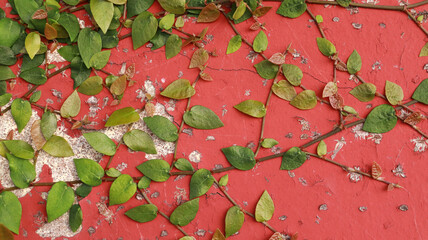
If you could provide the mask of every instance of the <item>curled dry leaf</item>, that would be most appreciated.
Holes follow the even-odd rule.
[[[43,9],[41,9],[37,10],[32,16],[32,19],[46,19],[48,16],[47,11]]]
[[[14,134],[14,130],[11,130],[8,134],[6,138],[6,140],[13,140]]]
[[[258,23],[260,22],[256,22],[254,23],[250,26],[250,30],[256,31],[259,30],[259,29],[264,27],[264,23],[262,24]]]
[[[155,112],[155,107],[153,103],[149,102],[145,104],[145,107],[146,115],[150,117],[154,116]]]
[[[115,100],[112,101],[110,105],[111,106],[115,106],[120,104],[120,100],[115,99]]]
[[[341,61],[339,61],[338,63],[337,61],[336,68],[337,70],[341,71],[346,72],[348,71],[347,67],[345,63]]]
[[[83,126],[83,123],[81,121],[77,121],[74,123],[73,124],[71,128],[73,130],[77,129]]]
[[[41,125],[41,120],[35,120],[31,128],[31,134],[32,140],[37,150],[43,149],[42,148],[46,142],[46,140],[43,135],[41,130],[40,123]]]
[[[382,174],[382,169],[380,165],[378,163],[374,162],[373,161],[371,172],[371,174],[374,179],[378,179]]]
[[[205,49],[201,48],[199,48],[193,53],[189,67],[190,68],[195,68],[203,65],[207,62],[209,58],[209,54],[208,53]]]
[[[46,39],[51,40],[56,39],[58,34],[56,29],[51,25],[47,23],[45,25],[44,34],[46,38]]]
[[[391,184],[388,184],[387,190],[390,191],[394,190],[395,187],[393,183],[389,183]]]
[[[335,109],[342,109],[344,105],[344,101],[342,96],[339,94],[337,93],[329,97],[329,99],[331,106]]]
[[[216,5],[213,3],[209,3],[207,6],[202,9],[197,19],[197,22],[206,22],[204,23],[212,22],[216,21],[220,15],[220,11],[218,10]]]
[[[423,115],[419,112],[415,112],[413,113],[407,117],[404,121],[406,123],[413,126],[416,125],[425,119],[425,116]]]
[[[264,6],[259,8],[255,10],[254,9],[253,15],[256,17],[261,17],[267,14],[272,8],[271,6]]]
[[[125,74],[128,80],[129,80],[133,78],[135,74],[135,63],[132,63],[131,65],[126,68],[124,76]]]
[[[285,240],[285,238],[280,232],[276,232],[268,239],[271,240]]]
[[[277,65],[281,65],[285,63],[285,55],[281,53],[276,53],[272,55],[269,60],[270,62]]]
[[[209,81],[213,81],[213,79],[211,75],[207,73],[203,72],[202,72],[198,75],[200,76],[202,80]]]
[[[328,82],[324,88],[322,96],[323,98],[332,96],[337,93],[338,87],[337,89],[337,84],[333,82]]]

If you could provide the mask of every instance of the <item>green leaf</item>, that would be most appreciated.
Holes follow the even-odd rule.
[[[76,194],[81,197],[85,197],[89,195],[92,190],[92,186],[86,185],[87,184],[83,184],[76,189]]]
[[[70,38],[70,42],[74,42],[79,33],[80,29],[80,26],[77,18],[74,14],[63,12],[65,13],[61,13],[59,20],[58,18],[58,23],[66,30]],[[69,61],[71,60],[66,60]]]
[[[145,189],[149,187],[151,182],[151,179],[145,176],[143,176],[139,181],[137,187],[140,189]]]
[[[254,65],[255,69],[256,67],[257,72],[262,78],[267,79],[274,79],[277,74],[278,70],[279,70],[279,66],[276,65],[267,60],[264,60],[259,63]]]
[[[248,148],[239,146],[232,146],[230,147],[221,149],[230,164],[236,168],[240,170],[249,170],[253,168],[255,166],[256,162],[254,154],[252,150]]]
[[[240,230],[243,224],[244,220],[244,213],[236,206],[234,206],[228,209],[225,220],[225,233],[226,239]]]
[[[256,36],[253,42],[253,48],[255,52],[262,52],[266,50],[268,45],[268,40],[266,34],[262,31],[260,31]]]
[[[317,43],[319,49],[322,54],[328,57],[336,53],[336,49],[334,45],[328,40],[324,38],[318,38],[316,39]]]
[[[121,95],[125,92],[127,84],[127,77],[126,75],[122,75],[116,79],[111,85],[110,88],[110,92],[113,94],[117,96]]]
[[[428,104],[428,78],[424,80],[423,80],[418,86],[414,92],[412,96],[412,100],[413,99],[425,104]]]
[[[266,190],[265,190],[259,200],[256,206],[255,213],[255,217],[257,222],[264,222],[269,220],[272,218],[274,211],[274,204],[272,199]]]
[[[61,116],[65,118],[74,117],[78,115],[80,111],[81,101],[79,96],[76,90],[64,101],[64,102],[60,110],[60,112]]]
[[[74,153],[68,142],[63,138],[59,136],[53,135],[45,144],[42,149],[46,152],[52,156],[57,157],[67,157],[74,156]]]
[[[30,103],[35,103],[40,100],[41,96],[41,91],[38,90],[36,91],[31,95],[30,100],[29,98]]]
[[[323,156],[327,154],[327,147],[326,143],[322,140],[321,140],[318,145],[317,148],[317,154],[322,157]]]
[[[116,177],[116,178],[120,176],[122,173],[116,169],[114,168],[110,168],[106,171],[106,175],[110,177]]]
[[[318,23],[322,23],[323,21],[323,17],[320,15],[316,15],[316,22]]]
[[[386,81],[385,90],[385,94],[387,99],[391,105],[396,105],[400,103],[403,99],[404,98],[404,94],[402,88],[398,85],[392,82],[388,81]]]
[[[106,51],[97,52],[91,57],[89,62],[90,66],[98,70],[99,70],[105,67],[107,64],[109,60],[111,52],[110,50],[106,50]]]
[[[241,1],[236,9],[233,14],[233,19],[236,20],[237,20],[243,16],[247,8],[247,4],[243,1]]]
[[[90,186],[97,186],[101,184],[102,182],[101,178],[104,176],[104,170],[96,161],[89,159],[81,158],[83,159],[74,159],[74,162],[79,179],[84,183]]]
[[[95,21],[104,33],[106,33],[108,29],[113,18],[114,10],[114,8],[113,3],[103,0],[91,0],[90,3],[90,9],[92,13],[93,17]]]
[[[68,46],[64,46],[58,49],[58,53],[66,60],[70,62],[76,57],[80,56],[79,50],[77,46],[78,45],[66,45]]]
[[[134,129],[134,130],[129,131],[123,135],[123,140],[124,142],[131,150],[136,151],[140,151],[144,152],[148,154],[157,154],[156,148],[152,139],[147,133],[138,129]]]
[[[105,155],[112,156],[116,153],[116,144],[105,134],[101,132],[86,132],[88,133],[83,133],[83,135],[88,142],[96,151]]]
[[[72,188],[67,186],[68,185],[64,182],[61,181],[54,184],[49,192],[47,199],[46,208],[48,218],[48,222],[52,222],[54,220],[58,218],[68,211],[72,207],[74,200],[74,192]]]
[[[184,226],[188,225],[196,216],[197,213],[199,209],[199,198],[198,198],[191,200],[184,203],[177,207],[171,214],[170,218],[170,222],[175,225]]]
[[[136,112],[134,108],[130,107],[127,107],[114,111],[107,121],[105,125],[105,127],[109,127],[119,125],[127,124],[139,121],[140,117],[138,113]]]
[[[397,117],[395,113],[395,109],[392,106],[385,104],[376,107],[369,113],[364,124],[362,129],[367,132],[374,133],[385,133],[393,129],[395,126],[397,122]]]
[[[14,78],[16,78],[16,76],[10,68],[6,66],[1,66],[0,64],[0,81],[2,80],[6,80]]]
[[[195,105],[189,110],[191,111],[186,111],[183,116],[183,119],[186,124],[194,128],[201,129],[214,129],[219,128],[224,126],[224,125],[218,116],[211,110],[210,109],[200,105]]]
[[[154,0],[147,0],[143,1],[139,0],[127,0],[127,18],[130,18],[139,14],[149,9],[152,4],[153,4]]]
[[[32,32],[28,34],[25,40],[25,48],[30,58],[33,59],[35,55],[36,55],[40,48],[41,40],[40,35],[36,32]]]
[[[312,90],[305,90],[301,92],[294,98],[293,98],[290,104],[295,107],[302,110],[307,110],[315,108],[315,107],[317,104],[317,98],[315,92]]]
[[[128,0],[107,0],[117,5],[124,5],[127,1]]]
[[[176,14],[182,14],[185,12],[186,8],[186,0],[158,0],[158,1],[162,8],[166,10],[168,12]]]
[[[4,18],[0,20],[0,33],[2,33],[0,36],[0,46],[4,46],[9,48],[13,46],[13,45],[18,39],[21,33],[22,29],[21,25],[17,22],[9,18]]]
[[[43,54],[38,54],[40,55],[36,55],[32,60],[28,55],[24,55],[23,58],[23,60],[21,68],[21,72],[24,72],[31,69],[39,67],[44,61],[45,59],[45,55]]]
[[[0,95],[2,95],[6,94],[7,86],[6,82],[4,81],[0,81]]]
[[[45,70],[41,68],[37,67],[29,70],[24,71],[20,73],[19,77],[28,82],[35,85],[41,85],[45,83],[46,83],[47,79]]]
[[[174,23],[175,19],[175,14],[167,14],[160,20],[159,24],[159,28],[162,29],[167,30],[171,29]]]
[[[235,52],[239,50],[241,48],[242,42],[242,37],[240,35],[236,35],[229,41],[226,54],[230,54]]]
[[[0,96],[0,107],[5,105],[10,102],[11,98],[12,98],[12,94],[8,93],[6,93],[1,95]]]
[[[306,155],[300,148],[296,147],[293,147],[287,151],[283,156],[281,165],[280,169],[283,170],[293,170],[299,168],[306,160]]]
[[[219,186],[223,186],[223,187],[227,185],[229,178],[228,179],[228,174],[227,174],[223,176],[222,176],[219,181]]]
[[[349,5],[351,2],[351,0],[336,0],[339,5],[346,8],[347,7],[349,7]]]
[[[352,95],[362,102],[368,102],[374,99],[375,97],[376,91],[376,87],[374,84],[368,83],[363,83],[357,86],[349,92]]]
[[[180,158],[175,162],[174,166],[178,169],[182,171],[194,171],[194,169],[192,165],[187,159],[184,158]]]
[[[419,57],[421,57],[428,56],[428,41],[423,47],[420,52]]]
[[[87,68],[91,67],[90,63],[90,59],[91,59],[93,55],[101,51],[102,47],[102,41],[101,37],[97,32],[93,31],[89,28],[85,28],[80,31],[78,38],[78,46],[81,57],[83,61]]]
[[[10,175],[12,181],[16,187],[21,188],[27,188],[32,181],[34,181],[35,177],[36,177],[35,166],[28,160],[16,157],[7,153],[6,154],[9,163]]]
[[[103,80],[101,77],[97,76],[92,76],[85,80],[79,87],[77,91],[80,93],[91,96],[95,95],[99,93],[103,90]]]
[[[155,35],[150,41],[153,45],[151,49],[151,50],[155,50],[160,48],[166,45],[167,39],[168,39],[170,35],[166,33],[159,29],[158,29]]]
[[[166,58],[169,59],[175,56],[181,51],[182,47],[182,42],[181,38],[177,35],[175,34],[171,34],[168,38],[166,42],[165,49]]]
[[[284,0],[278,9],[276,13],[285,17],[292,18],[296,18],[303,14],[306,10],[307,6],[304,0]]]
[[[189,81],[185,79],[178,79],[173,82],[166,87],[160,94],[163,96],[175,99],[184,99],[188,98],[192,96],[196,93],[195,89],[191,86]]]
[[[280,98],[285,99],[283,100],[291,101],[295,96],[296,98],[297,94],[294,88],[289,82],[285,80],[282,80],[278,82],[273,84],[272,86],[272,90],[276,96],[277,95]]]
[[[19,231],[22,213],[22,207],[20,202],[18,198],[13,193],[8,191],[5,191],[0,194],[0,224],[2,224],[6,227],[11,231],[19,235]]]
[[[11,154],[19,158],[26,159],[30,159],[34,158],[34,150],[31,145],[21,140],[8,140],[6,141],[2,141],[2,142],[6,148],[10,151]]]
[[[156,182],[164,182],[168,180],[170,176],[169,171],[170,171],[170,167],[169,163],[164,160],[158,159],[152,159],[154,160],[149,160],[137,166],[137,169],[143,173],[146,176],[152,180]]]
[[[117,178],[112,184],[110,188],[109,195],[110,202],[109,203],[110,206],[124,203],[128,201],[135,193],[137,189],[137,187],[132,178],[132,177],[126,174],[123,174]]]
[[[361,58],[361,57],[356,50],[354,50],[348,59],[347,64],[347,68],[349,73],[351,74],[355,74],[361,70],[362,63]]]
[[[214,179],[210,171],[206,169],[199,169],[199,170],[195,172],[192,176],[190,183],[190,189],[189,198],[192,199],[203,195],[208,192],[208,191],[214,183]]]
[[[55,132],[57,128],[57,120],[56,115],[49,111],[46,111],[42,116],[40,127],[43,135],[46,140],[50,139],[51,137]]]
[[[8,65],[6,66],[14,65],[17,61],[17,59],[14,52],[13,52],[11,48],[3,46],[0,46],[0,65]]]
[[[294,86],[299,86],[301,83],[301,79],[303,78],[303,74],[301,70],[298,66],[291,64],[283,64],[282,67],[283,74],[288,81],[288,82]]]
[[[276,139],[270,138],[266,138],[262,140],[261,146],[264,148],[271,148],[279,143],[277,142],[279,141],[274,140]]]
[[[118,46],[119,40],[118,33],[115,28],[114,30],[110,30],[105,33],[105,34],[101,31],[97,32],[100,34],[102,41],[102,48],[114,48]]]
[[[266,109],[263,103],[255,100],[246,100],[234,106],[237,110],[241,111],[241,112],[256,118],[261,118],[265,116],[266,114]]]
[[[12,102],[11,109],[11,113],[13,118],[16,123],[18,130],[18,132],[22,132],[22,131],[26,126],[30,119],[32,114],[31,105],[28,101],[18,98]]]
[[[78,230],[82,223],[83,219],[83,214],[81,208],[79,204],[75,204],[71,207],[69,215],[69,223],[70,229],[74,232],[76,232]]]
[[[83,61],[80,57],[74,57],[72,61],[71,62],[71,77],[74,81],[73,89],[74,88],[76,88],[80,86],[82,82],[86,80],[90,76],[91,72],[91,70],[86,67]]]
[[[176,126],[168,119],[164,117],[160,116],[154,116],[152,117],[145,117],[144,120],[145,123],[148,127],[156,136],[165,141],[172,142],[176,141],[178,138],[178,130]]]
[[[133,208],[125,212],[125,215],[131,219],[140,223],[150,222],[150,221],[154,220],[157,216],[158,209],[155,205],[151,204],[145,204]]]
[[[133,46],[134,50],[135,50],[142,46],[149,41],[154,37],[157,31],[158,26],[158,22],[156,18],[154,17],[152,13],[145,11],[138,15],[138,16],[134,21],[132,25],[132,36]]]

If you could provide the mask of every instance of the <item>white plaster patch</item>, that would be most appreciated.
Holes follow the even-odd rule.
[[[352,128],[352,132],[356,135],[355,136],[356,139],[371,140],[377,144],[380,144],[383,136],[382,134],[374,133],[369,133],[365,131],[362,130],[363,126],[363,123],[357,125]]]
[[[192,152],[189,155],[189,161],[196,163],[199,163],[201,161],[202,155],[199,151],[196,150]]]
[[[69,226],[69,214],[68,212],[63,215],[57,219],[49,223],[46,223],[37,230],[36,232],[40,237],[45,238],[49,238],[54,239],[58,237],[72,237],[76,235],[82,230],[82,226],[80,226],[78,230],[76,232],[72,232],[72,231]]]

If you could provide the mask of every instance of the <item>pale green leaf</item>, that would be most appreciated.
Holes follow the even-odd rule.
[[[328,40],[324,38],[318,38],[316,39],[317,43],[319,49],[322,54],[328,57],[336,53],[336,49],[334,45]]]
[[[237,51],[241,48],[242,43],[242,39],[240,35],[234,35],[236,36],[232,37],[228,44],[226,54],[230,54],[233,53]]]
[[[99,93],[103,90],[103,80],[101,77],[97,76],[92,76],[85,80],[79,87],[77,91],[80,93],[91,96],[95,95]]]
[[[266,50],[268,45],[268,40],[266,34],[262,31],[260,31],[256,36],[253,42],[253,48],[255,52],[262,52]]]
[[[0,195],[0,224],[2,224],[10,230],[16,234],[19,234],[19,230],[21,221],[22,211],[22,207],[20,202],[18,198],[11,192],[7,191],[3,191]]]
[[[263,103],[259,101],[253,100],[246,100],[234,106],[237,110],[241,111],[241,112],[256,118],[261,118],[265,116],[266,114],[266,109]]]
[[[110,188],[109,193],[109,200],[110,200],[109,204],[110,206],[120,204],[122,204],[128,201],[135,193],[137,189],[137,187],[132,178],[132,177],[126,174],[122,174],[113,182]]]
[[[20,99],[22,98],[17,98],[12,102],[11,109],[11,113],[14,120],[17,126],[18,130],[18,132],[22,132],[22,131],[26,126],[30,119],[32,114],[31,104],[26,100]]]
[[[196,93],[195,89],[191,86],[189,81],[185,79],[178,79],[173,82],[166,87],[161,93],[161,95],[167,97],[175,99],[184,99],[188,98],[192,96]]]
[[[178,130],[176,126],[168,119],[162,116],[154,115],[156,116],[150,117],[146,117],[143,119],[148,128],[153,132],[156,136],[165,141],[172,142],[176,141],[178,138]]]
[[[295,97],[297,96],[296,90],[294,88],[289,82],[285,80],[282,80],[278,82],[273,84],[272,86],[272,90],[274,94],[281,98],[285,100],[290,101]]]
[[[225,233],[226,239],[240,230],[243,224],[244,220],[244,214],[240,209],[239,207],[235,206],[232,207],[228,209],[225,220]]]
[[[52,156],[57,157],[67,157],[74,156],[74,153],[68,142],[62,137],[54,135],[46,142],[42,149],[46,152]]]
[[[370,83],[363,83],[357,86],[349,92],[352,95],[362,102],[368,102],[374,99],[375,97],[376,91],[376,87],[374,84]]]
[[[153,159],[145,162],[137,166],[137,169],[142,172],[142,173],[153,181],[158,182],[164,182],[168,180],[170,176],[169,171],[170,171],[170,167],[169,163],[164,160],[158,159]]]
[[[135,122],[140,120],[140,116],[139,115],[135,110],[134,108],[130,107],[126,107],[113,112],[112,114],[108,119],[105,125],[105,127],[109,127],[119,125],[127,124]]]
[[[264,222],[269,220],[272,218],[274,211],[274,204],[272,199],[266,190],[265,190],[259,200],[256,206],[255,213],[255,217],[257,222]]]
[[[60,110],[61,116],[65,118],[74,117],[78,115],[80,111],[81,101],[79,96],[76,90],[64,101],[64,102]]]
[[[355,74],[361,70],[362,63],[361,58],[361,57],[356,50],[354,50],[348,59],[347,64],[347,68],[349,73],[351,74]]]
[[[130,131],[129,131],[123,135],[123,140],[127,147],[128,146],[131,150],[136,151],[141,151],[150,154],[157,154],[156,148],[152,139],[147,133],[138,129],[134,129]]]
[[[82,158],[80,159],[74,159],[74,162],[79,179],[84,183],[90,186],[97,186],[101,184],[102,182],[101,178],[104,176],[104,170],[96,161],[89,159]]]
[[[50,190],[47,198],[46,209],[48,218],[48,222],[52,222],[54,220],[58,218],[68,211],[72,207],[74,200],[74,192],[72,188],[67,186],[68,185],[64,182],[61,181],[54,184]]]
[[[322,140],[321,140],[318,145],[317,148],[317,154],[322,157],[323,156],[327,154],[327,147],[326,143]]]
[[[32,32],[28,34],[25,40],[25,48],[30,58],[33,59],[40,49],[41,41],[40,35],[36,32]]]
[[[93,17],[95,21],[104,33],[106,33],[109,28],[111,22],[113,18],[114,10],[113,2],[112,4],[111,2],[104,0],[90,0],[90,9],[92,13]]]
[[[386,81],[385,90],[385,94],[387,99],[391,105],[396,105],[400,103],[403,100],[404,96],[403,89],[398,85],[392,82],[388,81]]]
[[[301,84],[301,80],[303,77],[303,73],[299,67],[295,65],[291,64],[283,64],[282,66],[282,70],[283,74],[290,84],[294,86],[298,86]]]
[[[294,98],[293,98],[290,104],[295,107],[302,110],[307,110],[315,108],[315,107],[317,104],[317,98],[315,92],[312,90],[305,90],[301,92]]]

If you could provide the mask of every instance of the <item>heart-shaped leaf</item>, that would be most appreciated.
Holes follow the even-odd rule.
[[[285,77],[289,82],[291,84],[294,86],[299,86],[301,83],[301,79],[303,78],[303,74],[301,70],[298,66],[291,64],[283,64],[282,67],[283,74]]]
[[[50,111],[46,111],[42,116],[41,122],[40,124],[41,132],[42,132],[45,139],[48,140],[55,132],[57,128],[57,119],[55,115]]]
[[[266,34],[262,31],[260,31],[256,36],[253,42],[253,48],[255,52],[262,52],[266,50],[268,45],[268,40]]]
[[[145,204],[133,208],[125,212],[125,215],[135,221],[141,223],[149,222],[153,220],[157,217],[158,208],[155,205],[151,204]]]
[[[274,93],[276,95],[281,98],[285,100],[290,101],[295,97],[297,96],[297,94],[294,88],[289,82],[285,80],[282,80],[278,82],[273,84],[272,86],[272,90]]]
[[[355,97],[359,100],[363,102],[368,102],[374,99],[375,97],[376,91],[376,87],[374,84],[370,83],[363,83],[353,88],[349,93]]]
[[[83,133],[83,135],[88,142],[96,151],[101,153],[105,155],[112,156],[116,153],[116,145],[106,134],[99,132],[86,132],[88,133]]]
[[[242,44],[242,37],[239,35],[234,35],[236,36],[232,37],[228,44],[228,45],[227,49],[226,54],[230,54],[235,52],[239,50]]]
[[[283,170],[292,170],[296,169],[302,165],[306,160],[306,155],[301,149],[297,147],[290,148],[283,156],[281,165],[280,169]]]
[[[272,218],[274,211],[274,204],[272,199],[266,190],[265,190],[259,200],[256,206],[255,213],[255,217],[257,222],[264,222],[269,220]]]
[[[385,94],[387,98],[391,105],[396,105],[400,103],[403,100],[404,96],[403,89],[398,85],[392,82],[388,81],[386,81],[385,90]]]
[[[34,180],[36,176],[35,167],[29,160],[19,158],[7,153],[6,152],[6,156],[9,162],[10,176],[15,186],[19,188],[25,188],[29,187],[29,184]]]
[[[57,157],[67,157],[74,156],[74,153],[68,142],[62,137],[53,135],[46,143],[43,147],[43,150],[52,156]]]
[[[395,113],[395,109],[392,106],[385,104],[376,107],[369,113],[363,126],[363,130],[372,133],[385,133],[393,129],[395,126],[397,122],[397,117]]]
[[[30,119],[32,114],[31,106],[29,102],[29,101],[18,98],[12,102],[11,109],[11,113],[14,120],[17,126],[18,130],[18,132],[22,132],[22,131],[26,126]]]
[[[64,101],[64,102],[60,110],[61,116],[65,118],[74,117],[78,115],[80,111],[81,101],[79,96],[76,90]]]
[[[188,225],[196,216],[197,213],[199,209],[199,198],[198,198],[191,200],[184,203],[177,207],[171,214],[170,218],[170,222],[175,225],[184,226]]]
[[[162,116],[156,116],[158,115],[151,117],[145,117],[144,120],[145,123],[148,127],[156,136],[165,141],[172,142],[176,141],[178,138],[178,130],[176,126],[168,119]]]
[[[175,162],[174,166],[178,169],[182,171],[194,171],[194,169],[192,165],[187,159],[184,158],[180,158]]]
[[[108,119],[105,125],[105,127],[109,127],[119,125],[127,124],[139,121],[140,117],[138,113],[136,112],[134,108],[130,107],[126,107],[115,111],[112,114]]]
[[[158,1],[162,8],[166,10],[168,12],[176,14],[182,14],[185,12],[186,8],[186,1],[184,0],[158,0]]]
[[[234,106],[234,108],[246,114],[256,118],[261,118],[265,116],[266,114],[266,109],[263,103],[259,101],[255,100],[246,100]]]
[[[103,90],[103,80],[101,77],[97,76],[92,76],[87,79],[79,86],[78,91],[80,93],[91,96],[95,95],[99,93]],[[93,55],[96,56],[96,55],[97,54]]]
[[[113,3],[110,2],[105,0],[91,0],[90,3],[90,9],[92,13],[93,17],[95,21],[104,33],[106,33],[109,28],[111,22],[113,18],[114,12],[114,8]]]
[[[361,70],[362,63],[361,58],[361,57],[356,50],[354,50],[348,59],[347,64],[347,68],[349,73],[351,74],[355,74]]]
[[[37,85],[41,85],[45,83],[46,83],[47,79],[45,70],[41,68],[36,67],[29,70],[24,71],[20,73],[19,77],[21,77],[21,78],[29,83]]]
[[[195,172],[192,176],[190,183],[190,189],[189,198],[192,199],[201,196],[207,192],[211,187],[213,185],[214,181],[213,177],[210,171],[206,169],[199,169],[199,170]]]
[[[274,79],[277,74],[278,70],[279,70],[279,66],[274,64],[267,60],[264,60],[259,63],[253,66],[256,68],[257,72],[262,78],[267,79]]]
[[[292,18],[296,18],[303,14],[306,10],[307,6],[304,0],[284,0],[280,6],[277,11],[277,14],[281,15],[285,17]]]
[[[105,51],[103,51],[95,53],[90,59],[89,62],[90,67],[92,67],[98,70],[99,70],[105,67],[107,64],[109,60],[111,53],[110,49]]]
[[[34,150],[31,145],[21,140],[8,140],[6,141],[2,141],[2,142],[6,148],[10,151],[11,154],[19,158],[26,159],[30,159],[34,158]]]
[[[261,146],[264,148],[271,148],[279,143],[277,142],[279,141],[274,140],[276,139],[270,138],[266,138],[262,140]]]
[[[77,44],[78,42],[78,48],[83,61],[86,67],[89,68],[91,67],[90,63],[90,59],[91,59],[93,55],[101,51],[102,47],[102,41],[101,37],[97,32],[93,31],[89,28],[85,28],[81,30],[79,34]]]
[[[173,82],[166,87],[161,93],[161,95],[167,97],[175,99],[184,99],[188,98],[192,96],[196,93],[195,89],[191,86],[189,81],[185,79],[178,79]]]
[[[425,104],[428,104],[428,79],[425,79],[420,83],[414,92],[412,96],[413,99]]]
[[[326,143],[322,140],[321,140],[318,145],[317,148],[317,154],[322,157],[323,156],[327,154],[327,147]]]
[[[199,15],[198,14],[197,22],[202,23],[214,22],[215,21],[219,18],[220,14],[220,12],[217,8],[217,7],[214,3],[210,3],[204,7],[201,11]]]
[[[168,38],[166,42],[165,49],[166,58],[169,59],[177,55],[181,50],[182,46],[182,42],[181,38],[177,35],[175,34],[171,34]]]
[[[134,50],[137,49],[142,46],[149,41],[154,37],[157,31],[158,26],[158,22],[157,20],[153,15],[153,14],[147,11],[145,11],[140,14],[137,17],[132,24],[132,36],[133,46]]]
[[[131,150],[136,151],[141,151],[150,154],[157,154],[156,148],[152,139],[146,132],[136,129],[135,129],[128,132],[123,135],[123,140],[124,142]]]
[[[305,90],[301,92],[294,98],[293,98],[290,104],[295,107],[302,110],[307,110],[315,108],[317,104],[317,98],[315,92],[312,90]]]
[[[19,231],[22,213],[22,207],[20,202],[18,198],[13,193],[8,191],[5,191],[0,194],[0,224],[2,224],[6,227],[11,231],[19,235]]]
[[[164,160],[158,159],[154,159],[145,162],[137,166],[137,169],[143,173],[146,176],[152,180],[156,182],[164,182],[168,180],[170,176],[169,171],[170,171],[170,167],[169,163]]]
[[[74,192],[72,188],[67,186],[68,185],[64,182],[61,181],[54,184],[49,192],[47,199],[46,208],[48,218],[48,222],[52,222],[54,220],[58,218],[68,211],[72,207],[74,200]]]
[[[32,60],[39,50],[41,45],[41,40],[40,35],[36,32],[32,32],[28,34],[25,40],[25,48],[30,58],[31,58]]]
[[[228,209],[225,220],[225,227],[226,239],[240,230],[243,224],[244,220],[244,213],[236,206],[234,206]]]
[[[79,204],[75,204],[71,207],[69,215],[69,223],[70,229],[74,232],[76,232],[78,230],[82,223],[83,219],[83,214],[81,208]]]
[[[230,147],[221,149],[224,154],[231,165],[238,169],[243,170],[249,170],[253,168],[255,166],[256,162],[253,151],[250,149],[245,147],[237,146],[232,146]]]
[[[11,78],[16,78],[16,76],[10,68],[6,66],[1,66],[0,64],[0,81],[4,80],[13,79]]]
[[[101,184],[102,182],[101,178],[104,176],[104,170],[96,161],[89,159],[81,158],[83,159],[74,159],[74,163],[76,168],[77,173],[81,181],[86,184],[90,186],[97,186]]]
[[[110,188],[109,195],[109,200],[110,200],[109,204],[110,206],[124,203],[128,201],[135,193],[137,189],[137,187],[132,178],[132,177],[126,174],[122,174],[113,182]]]
[[[207,51],[203,48],[199,48],[193,53],[189,67],[190,68],[195,68],[203,66],[208,60],[209,59],[209,55]]]
[[[214,129],[219,128],[224,126],[224,125],[220,119],[213,111],[208,108],[204,107],[205,106],[196,105],[191,108],[190,111],[186,111],[183,116],[183,119],[186,124],[194,128],[201,129]]]
[[[319,49],[322,54],[328,57],[336,53],[336,49],[334,45],[328,40],[324,38],[318,38],[316,39],[317,43]]]

